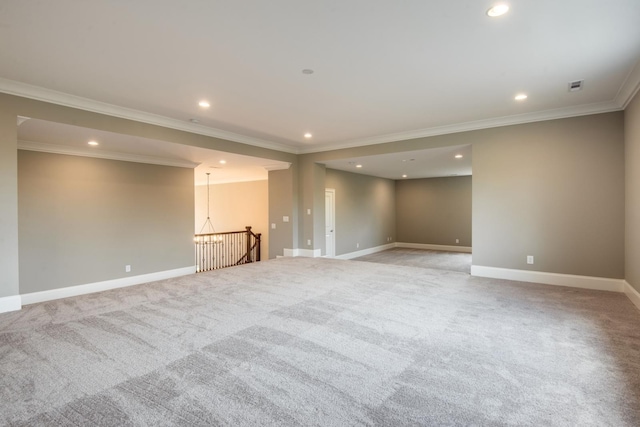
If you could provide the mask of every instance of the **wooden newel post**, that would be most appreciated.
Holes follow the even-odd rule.
[[[256,261],[261,261],[261,233],[258,233],[256,236],[257,246],[256,257]]]
[[[252,226],[246,226],[246,248],[247,262],[250,263],[252,262],[251,255],[251,230]]]

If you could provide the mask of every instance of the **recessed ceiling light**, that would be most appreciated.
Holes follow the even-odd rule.
[[[219,163],[222,164],[226,164],[226,161],[224,160],[220,160]]]
[[[314,70],[310,69],[303,69],[302,72],[303,74],[310,75],[314,73]]]
[[[204,100],[203,100],[199,102],[198,105],[203,108],[208,108],[210,107],[210,103],[208,101]]]
[[[463,155],[461,154],[456,154],[454,157],[457,159],[463,158]]]
[[[501,16],[507,13],[510,7],[506,4],[497,4],[492,7],[486,12],[488,16],[492,17],[496,17]]]
[[[95,146],[96,146],[100,144],[96,141],[92,140],[88,142],[88,145]]]
[[[403,173],[402,178],[407,178],[407,176],[408,175],[404,174]]]
[[[527,95],[525,94],[520,94],[516,95],[514,99],[518,101],[521,101],[527,99]]]
[[[307,138],[311,138],[312,136],[312,134],[308,132],[304,134],[304,137]]]
[[[362,168],[362,165],[361,164],[357,164],[356,167],[357,168]]]

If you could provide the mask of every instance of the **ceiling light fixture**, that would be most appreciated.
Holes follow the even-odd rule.
[[[307,139],[312,137],[312,134],[308,132],[304,134],[304,137],[307,138]]]
[[[222,164],[226,164],[226,161],[224,160],[220,160],[219,163]]]
[[[361,164],[357,164],[356,167],[357,168],[362,168],[362,165]]]
[[[198,105],[203,108],[208,108],[210,107],[210,103],[208,101],[204,100],[203,100],[199,102]]]
[[[461,154],[457,154],[454,156],[456,159],[460,159],[463,158],[463,155]]]
[[[407,178],[407,176],[408,175],[404,174],[403,173],[402,178]]]
[[[498,17],[503,15],[507,13],[510,7],[506,4],[497,4],[487,10],[486,14],[490,17]]]
[[[525,94],[520,94],[516,95],[514,99],[518,101],[521,101],[527,99],[528,96]]]
[[[94,146],[98,146],[100,144],[96,141],[92,140],[88,142],[88,145]]]

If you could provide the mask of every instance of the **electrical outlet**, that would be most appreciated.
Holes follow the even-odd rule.
[[[311,209],[307,209],[307,215],[311,215]]]
[[[357,243],[356,246],[356,248],[359,248],[359,243]]]
[[[534,256],[530,255],[528,255],[527,258],[527,264],[534,264]]]
[[[455,243],[458,244],[459,244],[459,239],[455,239]]]
[[[276,223],[272,223],[271,226],[272,229],[276,229]]]
[[[311,239],[308,239],[307,241],[307,245],[310,246],[311,246]]]
[[[131,265],[126,265],[125,268],[125,272],[131,272]]]

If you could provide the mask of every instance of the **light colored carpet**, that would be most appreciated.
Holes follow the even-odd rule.
[[[640,426],[640,312],[621,294],[484,279],[449,271],[326,259],[284,258],[106,292],[29,306],[18,312],[0,314],[0,425],[321,425],[325,426],[376,425],[395,426],[414,425]]]
[[[425,268],[431,268],[461,272],[469,274],[472,262],[472,255],[468,253],[440,251],[420,249],[402,248],[395,248],[352,259],[354,261],[362,261]]]

